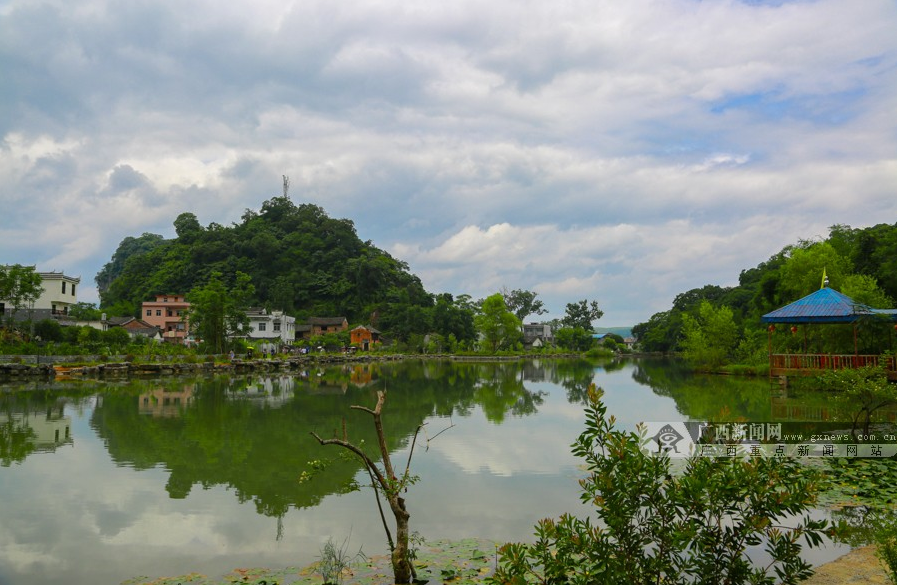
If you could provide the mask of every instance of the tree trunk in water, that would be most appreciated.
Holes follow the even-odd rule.
[[[395,585],[406,585],[411,583],[412,575],[412,567],[408,556],[409,550],[409,521],[410,515],[405,508],[405,504],[404,499],[396,495],[389,499],[396,521],[396,540],[394,549],[391,557],[394,575]]]

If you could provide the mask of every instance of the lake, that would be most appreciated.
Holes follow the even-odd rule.
[[[91,585],[119,583],[135,576],[159,577],[198,572],[218,577],[237,567],[304,565],[315,561],[328,537],[371,555],[387,551],[371,488],[352,489],[369,481],[359,463],[334,446],[321,446],[309,435],[312,430],[326,438],[346,427],[350,441],[377,444],[370,416],[349,406],[375,407],[377,389],[388,391],[383,417],[395,466],[403,468],[415,430],[421,424],[411,468],[421,478],[407,493],[412,529],[427,539],[487,538],[499,541],[528,540],[538,519],[570,512],[584,516],[590,510],[580,503],[577,479],[583,475],[569,447],[583,427],[586,390],[592,381],[603,388],[608,409],[627,430],[642,421],[708,420],[723,414],[764,422],[790,416],[796,404],[767,380],[691,376],[674,362],[653,360],[591,362],[583,360],[532,360],[497,363],[414,361],[352,365],[307,370],[299,375],[227,376],[100,382],[75,380],[0,386],[0,495],[0,585],[41,584]],[[805,400],[798,405],[803,417],[826,405]],[[831,557],[843,548],[810,552],[812,562]]]

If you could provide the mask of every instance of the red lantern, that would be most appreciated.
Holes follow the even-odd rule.
[[[776,330],[775,325],[769,325],[768,328],[768,330],[770,333],[775,331]],[[897,325],[895,325],[895,328],[897,328]]]
[[[796,333],[798,331],[798,327],[796,326],[792,326],[791,329],[790,328],[792,334]]]

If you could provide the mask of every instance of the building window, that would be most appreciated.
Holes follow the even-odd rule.
[[[167,296],[163,298],[163,302],[167,302],[166,303],[168,302],[168,298]]]
[[[150,309],[146,309],[146,316],[152,316],[152,310]]]
[[[281,323],[279,322],[274,322],[273,327],[273,331],[278,332],[281,330]]]
[[[173,316],[172,310],[168,309],[166,313],[166,316],[171,317]]]
[[[76,296],[76,285],[73,283],[71,287],[71,294],[73,297]]]
[[[259,323],[259,331],[266,331],[266,323],[262,323]]]
[[[161,316],[161,309],[156,309],[156,316]]]
[[[62,294],[65,294],[66,292],[66,284],[68,284],[64,281],[62,281],[61,286]]]

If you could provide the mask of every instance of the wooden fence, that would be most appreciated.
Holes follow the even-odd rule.
[[[858,368],[862,367],[884,365],[890,380],[897,380],[897,364],[894,356],[841,354],[770,354],[770,376],[807,375],[816,375],[827,370],[834,370]]]

